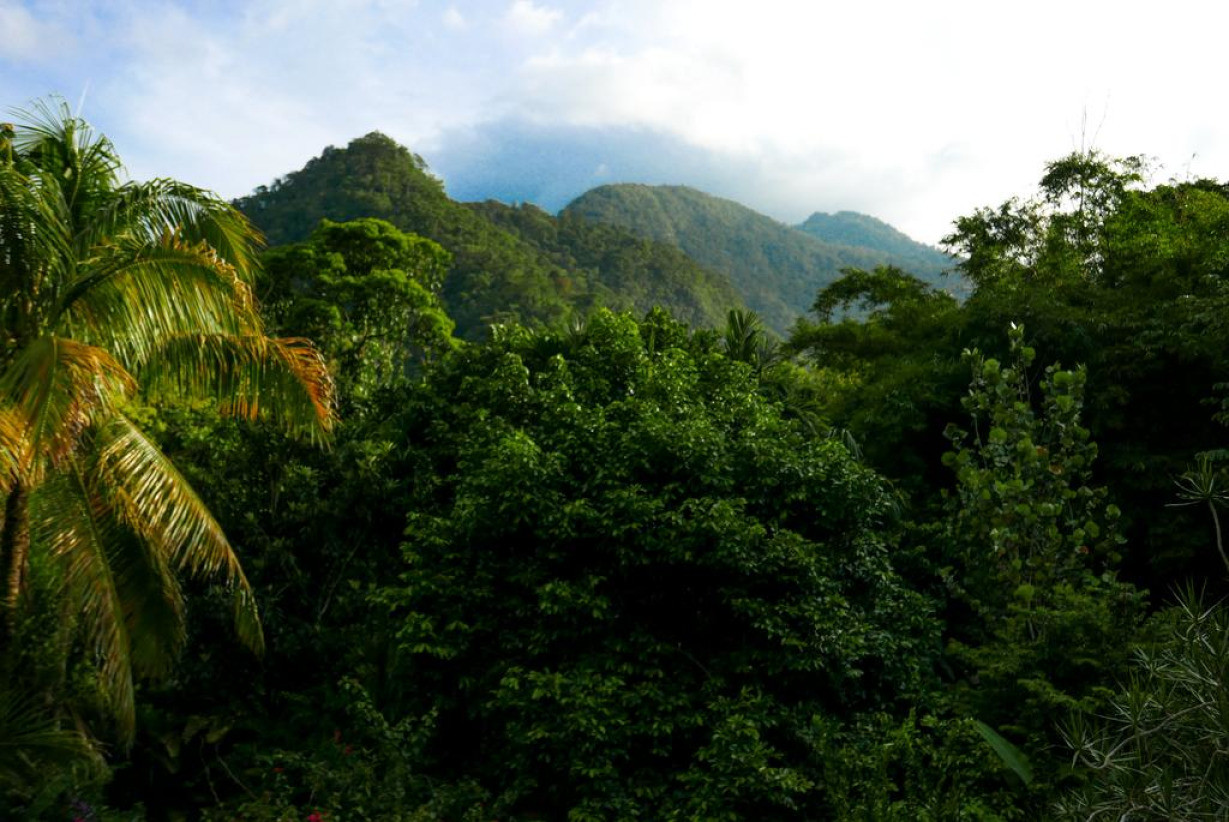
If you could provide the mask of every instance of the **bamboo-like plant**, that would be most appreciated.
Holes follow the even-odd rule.
[[[1206,605],[1192,588],[1180,594],[1176,606],[1157,617],[1166,631],[1156,647],[1138,651],[1130,678],[1102,712],[1095,715],[1073,715],[1063,730],[1075,766],[1087,776],[1085,787],[1065,795],[1055,808],[1059,819],[1165,820],[1169,822],[1225,819],[1229,805],[1229,759],[1226,755],[1229,721],[1229,612],[1223,604]]]
[[[1218,506],[1229,504],[1229,490],[1224,487],[1221,474],[1214,466],[1210,457],[1205,454],[1199,456],[1195,469],[1186,472],[1175,480],[1181,502],[1169,503],[1170,507],[1188,506],[1206,503],[1213,522],[1217,549],[1227,572],[1229,572],[1229,559],[1223,543],[1223,535],[1218,512]]]

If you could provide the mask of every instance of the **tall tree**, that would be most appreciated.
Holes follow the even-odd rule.
[[[90,655],[96,659],[123,738],[133,734],[133,676],[164,673],[184,639],[183,598],[174,571],[221,577],[233,592],[239,638],[258,652],[263,643],[253,594],[227,538],[190,486],[133,421],[129,405],[136,396],[198,395],[213,398],[224,411],[250,419],[273,412],[294,431],[319,438],[332,422],[332,387],[323,362],[307,340],[266,337],[251,290],[258,234],[234,208],[211,193],[169,179],[124,183],[121,162],[112,144],[62,104],[37,103],[16,125],[4,124],[0,138],[0,496],[0,566],[5,584],[3,645],[8,645],[29,588],[32,552],[58,567],[63,579],[65,608],[80,613]]]

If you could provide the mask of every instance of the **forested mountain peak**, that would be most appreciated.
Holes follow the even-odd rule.
[[[724,275],[705,269],[670,245],[649,242],[622,229],[574,220],[560,220],[533,206],[510,207],[499,203],[463,204],[448,198],[441,181],[429,173],[426,161],[387,136],[373,131],[341,149],[329,147],[302,168],[235,202],[275,245],[305,240],[324,218],[337,222],[374,217],[439,243],[453,258],[442,296],[460,336],[477,338],[491,322],[511,320],[541,324],[552,324],[599,306],[644,312],[659,304],[687,322],[703,327],[721,324],[729,308],[741,308],[743,303]]]
[[[918,262],[947,269],[956,265],[956,259],[932,247],[919,242],[887,223],[873,216],[853,211],[844,210],[834,213],[815,212],[796,228],[824,241],[874,249],[899,255],[905,258],[916,258]]]
[[[398,212],[423,216],[445,207],[448,200],[441,181],[430,174],[425,161],[381,132],[373,131],[350,142],[345,148],[327,147],[300,170],[288,173],[269,186],[259,186],[253,194],[236,200],[235,204],[260,227],[271,245],[303,241],[323,218],[341,221],[364,217],[390,218]]]

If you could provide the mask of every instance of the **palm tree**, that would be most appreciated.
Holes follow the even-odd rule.
[[[9,641],[28,590],[32,551],[61,568],[65,606],[77,612],[125,738],[133,732],[133,677],[164,673],[184,640],[184,609],[175,571],[220,577],[234,593],[236,633],[256,653],[264,646],[254,599],[235,552],[199,497],[125,411],[134,397],[213,396],[222,410],[248,419],[274,414],[293,431],[315,438],[326,436],[332,421],[332,386],[322,360],[307,340],[267,338],[251,293],[259,236],[240,213],[213,194],[170,179],[126,183],[114,146],[62,104],[38,103],[15,124],[0,125],[0,499],[0,553],[5,619],[0,620],[0,652]]]

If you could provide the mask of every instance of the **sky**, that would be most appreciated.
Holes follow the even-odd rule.
[[[924,243],[938,243],[958,216],[1032,192],[1048,161],[1084,148],[1151,158],[1153,182],[1200,177],[1229,178],[1229,119],[1222,57],[1229,5],[1210,0],[1150,2],[943,0],[590,0],[279,0],[154,2],[150,0],[0,0],[0,111],[57,93],[115,143],[133,179],[172,176],[235,198],[300,167],[323,150],[378,129],[422,156],[454,198],[534,202],[553,211],[595,185],[618,182],[685,184],[741,202],[786,223],[799,223],[814,211],[856,210],[882,218]]]

